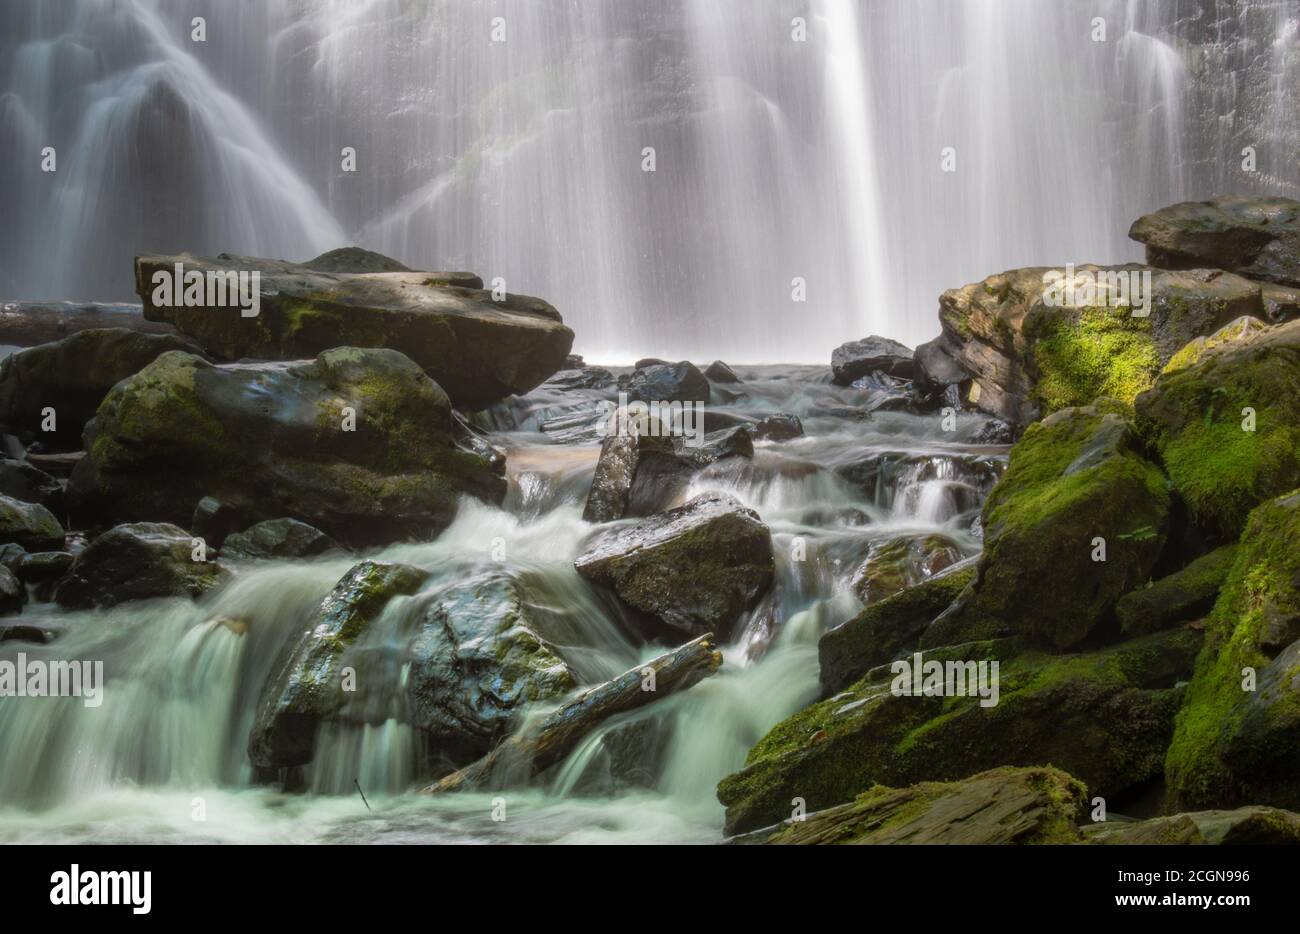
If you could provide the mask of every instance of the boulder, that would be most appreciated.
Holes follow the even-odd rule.
[[[27,598],[26,589],[17,577],[7,568],[0,565],[0,616],[15,615],[21,613]]]
[[[1031,767],[1049,763],[1078,777],[1092,792],[1111,800],[1134,791],[1160,775],[1182,693],[1177,684],[1189,675],[1202,638],[1196,631],[1181,630],[1154,635],[1099,651],[1074,655],[1036,652],[1008,655],[1004,642],[980,642],[924,654],[923,663],[940,662],[948,672],[943,693],[909,693],[907,669],[876,668],[849,689],[802,710],[773,728],[749,753],[744,768],[720,781],[717,798],[726,806],[726,833],[746,832],[789,818],[794,797],[802,798],[810,812],[846,803],[878,784],[901,786],[924,781],[954,781],[1000,766]],[[972,672],[971,665],[998,660],[996,697],[956,693],[952,670]]]
[[[972,587],[927,630],[920,643],[927,648],[1008,633],[1060,649],[1075,647],[1108,630],[1118,598],[1148,580],[1166,540],[1170,509],[1169,486],[1158,468],[1145,459],[1126,419],[1097,407],[1065,409],[1030,427],[1011,451],[1008,468],[985,502],[982,515],[984,547]]]
[[[239,509],[210,496],[203,496],[196,505],[189,527],[194,536],[202,537],[209,546],[220,549],[227,537],[248,524]]]
[[[327,535],[314,527],[293,519],[283,518],[260,522],[241,532],[228,536],[221,547],[221,556],[225,558],[248,559],[292,558],[312,557],[334,550],[340,550],[341,546]]]
[[[1018,268],[942,294],[940,301],[941,337],[918,349],[918,382],[930,393],[943,384],[957,386],[961,402],[1021,428],[1043,415],[1065,408],[1089,404],[1100,395],[1129,402],[1149,387],[1174,353],[1198,336],[1209,335],[1239,316],[1265,314],[1260,284],[1220,270],[1167,271],[1131,264],[1113,267],[1079,266],[1075,276],[1086,276],[1096,286],[1089,305],[1079,296],[1073,306],[1049,303],[1050,275],[1064,272],[1045,267]],[[1141,316],[1132,305],[1119,305],[1132,275],[1150,274],[1149,314]]]
[[[347,545],[370,545],[437,534],[452,519],[462,493],[498,503],[506,492],[499,452],[485,453],[476,439],[465,438],[445,393],[413,362],[393,349],[335,348],[308,362],[216,366],[194,355],[171,351],[112,389],[86,433],[88,454],[74,469],[68,490],[71,513],[87,524],[121,519],[189,522],[203,497],[211,497],[234,508],[247,522],[286,517],[306,522]]]
[[[78,332],[91,329],[125,329],[153,334],[176,334],[175,329],[165,323],[149,321],[144,318],[140,304],[117,303],[43,302],[33,301],[13,301],[0,303],[0,343],[21,347],[31,347],[60,340]]]
[[[1231,271],[1248,277],[1291,286],[1300,285],[1300,202],[1288,198],[1229,195],[1222,195],[1205,201],[1176,203],[1139,218],[1130,228],[1129,237],[1145,245],[1147,260],[1151,265],[1171,269],[1214,267]]]
[[[638,366],[632,373],[620,377],[618,383],[620,390],[626,392],[629,401],[650,403],[655,402],[708,403],[710,394],[709,381],[700,370],[688,361],[672,363],[641,361],[644,365]]]
[[[998,768],[953,783],[925,782],[899,789],[877,786],[861,794],[851,803],[823,810],[769,831],[760,831],[732,842],[777,845],[1029,845],[1078,843],[1082,837],[1075,824],[1088,801],[1085,785],[1065,773],[1053,768]]]
[[[833,350],[831,364],[834,384],[846,386],[862,377],[875,372],[882,372],[891,376],[909,379],[914,375],[915,370],[912,350],[896,341],[881,336],[872,336],[845,343]]]
[[[790,414],[779,413],[765,417],[755,424],[752,429],[756,438],[760,440],[780,441],[787,440],[803,436],[804,432],[802,423],[798,416]]]
[[[65,532],[59,522],[49,510],[38,503],[31,503],[0,495],[0,544],[15,544],[28,551],[45,551],[62,549],[65,539]]]
[[[1145,441],[1158,453],[1172,482],[1197,524],[1227,541],[1238,535],[1251,508],[1300,485],[1300,320],[1268,329],[1243,345],[1230,341],[1205,349],[1196,364],[1163,374],[1153,388],[1136,399],[1136,423]]]
[[[307,268],[318,272],[341,273],[365,273],[412,272],[410,268],[396,260],[378,253],[354,246],[335,249],[324,253],[301,264]],[[479,277],[467,273],[441,275],[460,276],[457,284],[472,288],[482,288],[482,282]]]
[[[40,504],[56,514],[62,511],[64,496],[62,484],[46,472],[23,460],[5,458],[0,460],[0,495],[27,502]]]
[[[108,607],[128,601],[160,597],[198,597],[229,580],[230,572],[213,561],[195,560],[191,536],[184,530],[170,523],[142,523],[121,524],[98,537],[78,555],[54,592],[55,603],[72,608]]]
[[[704,370],[704,374],[712,383],[733,384],[741,382],[739,378],[727,364],[720,360],[716,360]]]
[[[1249,345],[1257,339],[1270,333],[1270,326],[1258,318],[1245,316],[1231,322],[1210,335],[1195,338],[1175,353],[1164,367],[1161,373],[1168,373],[1187,368],[1196,364],[1211,351],[1235,350]]]
[[[1186,566],[1148,585],[1125,594],[1116,604],[1116,615],[1124,635],[1140,635],[1201,618],[1213,607],[1221,586],[1233,564],[1236,552],[1235,545],[1226,545],[1196,559]]]
[[[144,301],[145,318],[170,323],[215,356],[225,359],[297,360],[343,345],[398,350],[410,358],[441,386],[458,408],[480,408],[509,395],[527,393],[561,367],[572,345],[573,334],[553,307],[540,299],[511,294],[496,302],[491,292],[460,284],[474,279],[463,273],[397,272],[362,273],[323,271],[281,261],[223,254],[211,259],[184,254],[176,256],[139,256],[135,261],[136,289]],[[255,272],[260,273],[260,311],[255,318],[245,317],[238,303],[181,305],[155,301],[155,273],[171,274],[178,263],[186,273]]]
[[[958,543],[943,534],[932,533],[924,535],[899,536],[874,545],[852,583],[854,591],[863,603],[870,604],[892,596],[925,580],[962,560],[963,554]]]
[[[118,382],[138,372],[163,353],[171,350],[198,351],[194,343],[174,335],[158,335],[118,328],[84,330],[58,341],[20,351],[0,361],[0,429],[28,441],[39,440],[46,451],[76,451],[82,447],[82,431],[110,389]],[[54,430],[46,430],[46,409],[53,409]]]
[[[341,679],[345,668],[352,667],[349,652],[395,596],[416,594],[428,577],[424,571],[407,565],[365,561],[351,568],[323,600],[316,614],[284,662],[263,687],[248,745],[250,761],[259,768],[278,769],[309,764],[314,754],[318,728],[327,719],[337,714],[350,701]],[[368,678],[358,678],[355,688],[367,688]]]
[[[1279,652],[1278,647],[1288,636],[1300,640],[1300,504],[1300,491],[1261,504],[1250,514],[1232,566],[1205,626],[1206,643],[1187,693],[1166,761],[1168,806],[1172,809],[1196,809],[1258,804],[1300,809],[1300,641],[1293,641]]]
[[[1137,821],[1099,822],[1083,828],[1084,839],[1088,844],[1107,845],[1300,845],[1300,814],[1271,807],[1249,806],[1231,810],[1211,810],[1174,814]]]
[[[770,531],[757,514],[729,495],[706,492],[675,509],[603,535],[574,562],[580,575],[611,588],[628,604],[659,622],[667,633],[694,635],[711,632],[724,640],[741,613],[755,604],[772,582],[774,571],[774,557]]]
[[[869,670],[913,651],[922,633],[957,597],[974,578],[974,567],[973,563],[956,567],[877,602],[870,603],[855,617],[829,630],[818,641],[821,686],[826,694],[840,691],[859,679]]]

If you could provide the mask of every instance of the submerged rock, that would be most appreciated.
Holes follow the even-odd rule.
[[[756,438],[760,440],[780,441],[793,439],[804,435],[804,429],[801,421],[796,415],[779,413],[765,417],[753,426],[753,432]]]
[[[1251,508],[1300,485],[1300,320],[1271,328],[1243,346],[1230,341],[1204,350],[1196,364],[1162,375],[1153,389],[1136,400],[1137,425],[1144,439],[1159,453],[1173,485],[1200,526],[1230,541],[1241,529]]]
[[[120,381],[136,373],[168,350],[198,351],[196,345],[178,336],[149,334],[119,328],[85,330],[58,341],[20,351],[0,361],[0,429],[28,441],[39,440],[46,451],[72,451],[82,448],[82,430],[111,388]],[[47,430],[50,409],[53,413],[53,430]]]
[[[31,503],[0,495],[0,544],[15,544],[28,551],[45,551],[62,549],[65,539],[65,532],[58,520],[48,509],[38,503]]]
[[[159,597],[197,597],[229,580],[230,572],[215,562],[194,559],[192,539],[186,531],[174,525],[162,523],[131,523],[117,526],[95,539],[75,560],[55,590],[54,600],[61,605],[73,608],[107,607],[129,601]]]
[[[774,574],[774,557],[770,532],[755,513],[729,495],[706,493],[680,507],[602,536],[574,562],[582,576],[612,588],[626,603],[659,621],[668,631],[696,635],[711,632],[724,640],[741,613],[753,605],[769,586]]]
[[[831,364],[834,384],[846,386],[871,373],[882,372],[891,376],[910,379],[915,372],[913,351],[899,342],[879,336],[872,336],[843,344],[833,350]]]
[[[341,550],[341,546],[327,535],[314,527],[293,519],[284,518],[260,522],[242,532],[228,536],[221,547],[221,553],[224,558],[258,559],[311,557],[335,550]]]
[[[1077,646],[1104,628],[1112,618],[1117,599],[1149,579],[1167,536],[1170,506],[1169,485],[1157,467],[1145,459],[1128,421],[1098,407],[1063,410],[1030,427],[1011,451],[1009,468],[987,498],[983,510],[984,547],[973,587],[957,604],[932,624],[920,643],[925,647],[941,646],[1007,632],[1060,649]]]
[[[901,788],[876,787],[858,796],[853,802],[807,815],[804,819],[752,835],[763,839],[742,838],[732,842],[790,845],[850,844],[859,845],[1030,845],[1076,843],[1082,838],[1075,823],[1087,804],[1087,788],[1069,774],[1050,768],[996,768],[957,782],[928,782]]]
[[[245,521],[289,517],[308,523],[347,545],[370,545],[437,533],[450,521],[463,494],[498,503],[505,494],[504,465],[463,442],[447,396],[417,365],[395,350],[335,348],[307,363],[215,366],[194,355],[170,352],[112,389],[87,431],[88,454],[74,469],[68,491],[72,513],[86,523],[132,519],[189,522],[199,501],[209,496],[234,508]]]
[[[366,273],[322,271],[283,261],[227,255],[207,259],[184,254],[175,256],[141,256],[136,258],[136,289],[144,301],[145,318],[170,323],[215,356],[225,359],[297,360],[340,346],[396,349],[409,357],[440,385],[457,407],[476,408],[533,389],[562,366],[574,339],[555,308],[538,298],[512,294],[497,302],[491,292],[461,284],[476,279],[464,273],[397,272]],[[261,278],[260,312],[255,318],[246,318],[236,301],[221,305],[172,305],[153,301],[155,272],[171,274],[178,263],[187,272],[258,271]]]
[[[1172,269],[1215,267],[1250,277],[1293,286],[1300,285],[1300,202],[1280,197],[1224,195],[1199,202],[1184,202],[1168,206],[1136,220],[1129,231],[1130,238],[1145,244],[1147,260],[1151,265]]]

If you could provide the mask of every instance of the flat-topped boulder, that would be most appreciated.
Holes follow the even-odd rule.
[[[346,545],[370,545],[437,534],[451,520],[461,494],[499,503],[505,492],[504,463],[456,420],[447,395],[417,365],[396,350],[342,347],[326,351],[310,362],[215,365],[195,355],[170,351],[112,389],[85,433],[87,453],[74,470],[68,488],[69,510],[87,526],[136,520],[190,523],[198,503],[207,496],[225,504],[247,523],[287,517],[305,522]]]
[[[355,258],[322,256],[310,262],[322,268],[276,260],[223,254],[213,258],[183,255],[144,255],[135,258],[136,287],[147,319],[168,323],[198,342],[209,353],[222,359],[290,360],[308,358],[334,346],[381,347],[399,350],[423,368],[460,408],[479,408],[510,395],[527,393],[563,366],[574,336],[553,307],[541,299],[512,293],[496,299],[473,274],[405,271],[359,273],[330,270],[357,267]],[[238,292],[223,303],[208,304],[208,283],[224,273],[259,273],[258,314],[250,316],[251,302],[241,303]],[[193,300],[186,300],[183,281],[168,296],[161,273],[173,281],[178,265],[183,272],[203,275],[202,288],[195,286]]]
[[[1150,265],[1173,269],[1212,267],[1228,270],[1248,277],[1291,286],[1300,285],[1300,202],[1288,198],[1222,195],[1204,201],[1176,203],[1139,218],[1130,228],[1129,237],[1144,244]]]
[[[914,355],[912,350],[898,342],[888,338],[873,335],[863,339],[845,343],[833,350],[831,363],[834,382],[839,385],[849,385],[861,377],[877,371],[901,378],[911,378],[914,372]]]

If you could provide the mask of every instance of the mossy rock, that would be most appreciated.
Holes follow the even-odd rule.
[[[975,643],[924,654],[925,661],[999,661],[999,697],[995,706],[982,706],[980,697],[893,694],[894,671],[874,670],[847,691],[802,710],[773,728],[750,752],[744,768],[718,784],[718,798],[727,808],[726,826],[729,833],[749,831],[789,818],[794,799],[802,798],[809,812],[848,802],[877,784],[900,786],[922,781],[953,781],[997,766],[1057,766],[1084,781],[1093,792],[1114,800],[1160,775],[1182,692],[1176,683],[1189,676],[1202,634],[1186,629],[1158,634],[1095,652],[1067,656],[1025,651],[1009,655],[1006,642]]]
[[[1112,626],[1115,602],[1125,593],[1146,582],[1161,553],[1169,525],[1170,497],[1165,479],[1158,468],[1144,458],[1127,421],[1102,405],[1063,410],[1030,427],[1011,451],[1008,469],[986,500],[983,512],[984,548],[971,589],[925,633],[920,645],[930,647],[1007,634],[1066,649],[1103,637]],[[1104,540],[1105,560],[1096,560],[1100,540]]]
[[[1294,685],[1300,667],[1300,581],[1300,495],[1298,491],[1260,505],[1251,514],[1226,581],[1206,625],[1206,643],[1178,717],[1177,730],[1166,763],[1169,802],[1172,808],[1222,807],[1250,803],[1296,808],[1300,806],[1300,696]],[[1253,676],[1256,690],[1246,690]]]
[[[1173,485],[1200,526],[1228,542],[1239,534],[1251,508],[1300,485],[1300,320],[1275,327],[1240,348],[1229,345],[1207,351],[1196,365],[1162,375],[1153,389],[1139,397],[1135,405],[1137,426],[1144,439],[1160,454]]]
[[[197,560],[191,537],[185,530],[167,523],[131,523],[117,526],[95,539],[76,558],[54,592],[54,600],[62,606],[81,608],[110,606],[134,600],[162,597],[196,598],[228,581],[232,574],[213,560]]]
[[[58,520],[46,507],[38,503],[25,502],[9,496],[0,495],[0,544],[14,544],[28,551],[49,551],[62,549],[65,539],[65,532]]]
[[[1234,562],[1236,553],[1236,545],[1226,545],[1198,558],[1183,568],[1147,586],[1125,594],[1115,606],[1122,633],[1128,636],[1141,635],[1163,629],[1178,623],[1198,619],[1211,609]]]
[[[1085,827],[1083,832],[1085,843],[1100,845],[1300,845],[1300,814],[1275,808],[1252,806],[1229,810],[1210,810],[1162,816],[1140,821],[1102,822]]]
[[[1233,195],[1229,194],[1198,202],[1181,202],[1140,217],[1130,228],[1129,237],[1145,244],[1148,263],[1170,269],[1209,267],[1233,271],[1249,277],[1291,286],[1300,285],[1300,202],[1288,198]]]
[[[1087,787],[1069,775],[1053,768],[997,768],[954,783],[925,782],[899,789],[877,786],[858,796],[852,803],[821,811],[768,834],[760,833],[761,841],[740,839],[734,842],[760,842],[772,845],[852,844],[859,845],[1041,845],[1078,843],[1082,838],[1076,824],[1087,799]]]
[[[963,557],[960,545],[954,540],[942,534],[933,533],[924,535],[899,536],[873,546],[865,562],[856,575],[852,586],[863,603],[870,604],[890,597],[918,584],[937,573],[959,562]]]

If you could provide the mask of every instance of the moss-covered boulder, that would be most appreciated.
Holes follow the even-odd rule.
[[[934,622],[920,643],[932,647],[1006,634],[1065,649],[1104,635],[1112,623],[1115,603],[1123,594],[1146,582],[1160,555],[1166,536],[1171,505],[1167,482],[1157,467],[1144,458],[1127,420],[1102,406],[1062,410],[1031,426],[1011,451],[1008,468],[985,502],[982,518],[986,535],[975,581],[952,609]]]
[[[38,503],[26,502],[0,494],[0,544],[14,544],[25,550],[32,551],[57,550],[63,548],[65,532],[58,520],[48,509]]]
[[[1269,333],[1271,327],[1259,318],[1244,316],[1231,322],[1210,335],[1198,337],[1182,347],[1164,366],[1162,373],[1168,373],[1187,368],[1196,364],[1210,351],[1242,348]]]
[[[527,393],[563,366],[574,336],[554,308],[541,299],[515,294],[497,296],[476,286],[478,279],[463,273],[399,272],[337,272],[331,268],[355,268],[351,262],[312,261],[318,268],[275,260],[222,254],[212,259],[183,254],[175,256],[137,256],[135,263],[136,286],[148,320],[168,322],[220,359],[296,360],[310,357],[337,346],[389,348],[403,352],[436,380],[459,408],[479,408],[512,394]],[[237,301],[207,304],[206,292],[188,304],[159,292],[158,273],[171,276],[179,263],[185,273],[258,272],[260,276],[260,310],[248,318]]]
[[[1265,314],[1260,284],[1219,270],[1168,271],[1130,264],[1116,267],[1079,266],[1074,272],[1092,284],[1091,296],[1081,290],[1069,305],[1050,297],[1052,276],[1064,271],[1039,266],[1012,270],[945,293],[940,298],[941,337],[917,349],[920,378],[926,384],[958,384],[965,402],[1019,427],[1062,408],[1085,405],[1104,395],[1129,403],[1151,385],[1169,357],[1197,336],[1210,334],[1237,317]],[[1131,277],[1149,276],[1150,292],[1146,308],[1135,308]]]
[[[1122,633],[1128,636],[1141,635],[1169,627],[1178,623],[1199,619],[1212,608],[1222,585],[1232,567],[1236,553],[1235,545],[1226,545],[1196,559],[1184,567],[1148,585],[1125,594],[1115,606]]]
[[[751,830],[789,818],[798,797],[810,812],[848,802],[877,784],[901,786],[923,781],[953,781],[998,766],[1057,766],[1084,781],[1091,791],[1113,802],[1160,775],[1182,694],[1178,682],[1188,677],[1202,639],[1199,632],[1185,629],[1157,634],[1092,653],[1065,655],[1028,652],[1001,658],[1007,647],[1003,642],[976,643],[923,654],[923,660],[963,666],[945,670],[946,685],[958,685],[956,674],[981,661],[999,661],[997,702],[987,707],[988,695],[907,693],[907,673],[888,667],[876,669],[843,693],[810,706],[774,727],[749,753],[744,769],[723,779],[718,788],[729,834]]]
[[[1288,198],[1223,195],[1199,202],[1183,202],[1166,207],[1136,220],[1129,231],[1130,238],[1145,244],[1148,263],[1170,269],[1214,267],[1285,285],[1300,285],[1300,202]]]
[[[304,364],[214,365],[194,355],[171,351],[112,389],[86,433],[88,453],[74,469],[68,490],[71,512],[87,525],[129,519],[188,523],[203,497],[214,497],[250,521],[288,517],[304,521],[345,544],[366,545],[437,533],[451,520],[461,494],[499,503],[505,492],[503,464],[464,435],[444,392],[412,361],[392,349],[335,348]]]
[[[167,523],[131,523],[118,526],[94,539],[75,559],[55,590],[53,599],[61,605],[74,608],[111,606],[128,601],[160,597],[197,597],[226,582],[231,576],[228,570],[195,551],[191,537],[185,530]]]
[[[1206,643],[1187,693],[1166,765],[1170,805],[1177,808],[1227,807],[1250,803],[1300,809],[1300,642],[1300,502],[1300,490],[1259,506],[1250,516],[1230,572],[1206,625]]]
[[[660,624],[668,634],[697,636],[709,632],[724,640],[741,613],[755,604],[771,583],[774,573],[774,556],[770,531],[754,512],[729,495],[707,492],[677,508],[603,535],[574,562],[579,573],[588,579],[611,588],[622,600]]]
[[[242,531],[225,537],[220,547],[222,557],[246,560],[280,558],[300,558],[316,556],[341,549],[340,545],[318,529],[298,520],[283,518],[260,522]]]
[[[1269,807],[1249,806],[1230,810],[1209,810],[1161,816],[1139,821],[1100,822],[1085,826],[1083,832],[1085,843],[1101,845],[1135,845],[1140,846],[1163,845],[1300,845],[1300,813]]]
[[[1048,768],[997,768],[954,783],[924,782],[904,788],[875,787],[857,797],[852,803],[821,811],[767,833],[755,833],[755,839],[740,838],[734,842],[760,842],[771,845],[849,844],[862,845],[1022,845],[1075,843],[1083,839],[1075,823],[1086,803],[1086,786],[1060,770]]]
[[[367,561],[354,566],[323,600],[315,616],[276,673],[264,684],[249,742],[249,757],[256,767],[276,769],[307,765],[313,758],[319,725],[347,705],[352,689],[360,688],[369,679],[357,677],[354,684],[344,685],[343,672],[356,657],[350,652],[395,596],[415,594],[427,578],[425,571],[407,565]]]
[[[1229,342],[1206,350],[1196,364],[1162,375],[1154,387],[1136,400],[1136,423],[1144,439],[1160,454],[1171,481],[1199,525],[1228,541],[1239,533],[1251,508],[1300,484],[1300,320],[1271,328],[1242,346]]]
[[[110,389],[118,382],[138,372],[163,353],[171,350],[198,351],[194,343],[178,336],[142,333],[122,328],[84,330],[63,339],[17,352],[0,362],[0,430],[30,442],[38,439],[48,451],[73,451],[81,448],[83,430]]]
[[[855,617],[826,632],[819,640],[820,679],[824,692],[829,693],[840,691],[864,675],[868,670],[914,650],[921,635],[933,620],[945,610],[974,578],[974,565],[968,565],[916,584],[878,602],[870,603]]]

